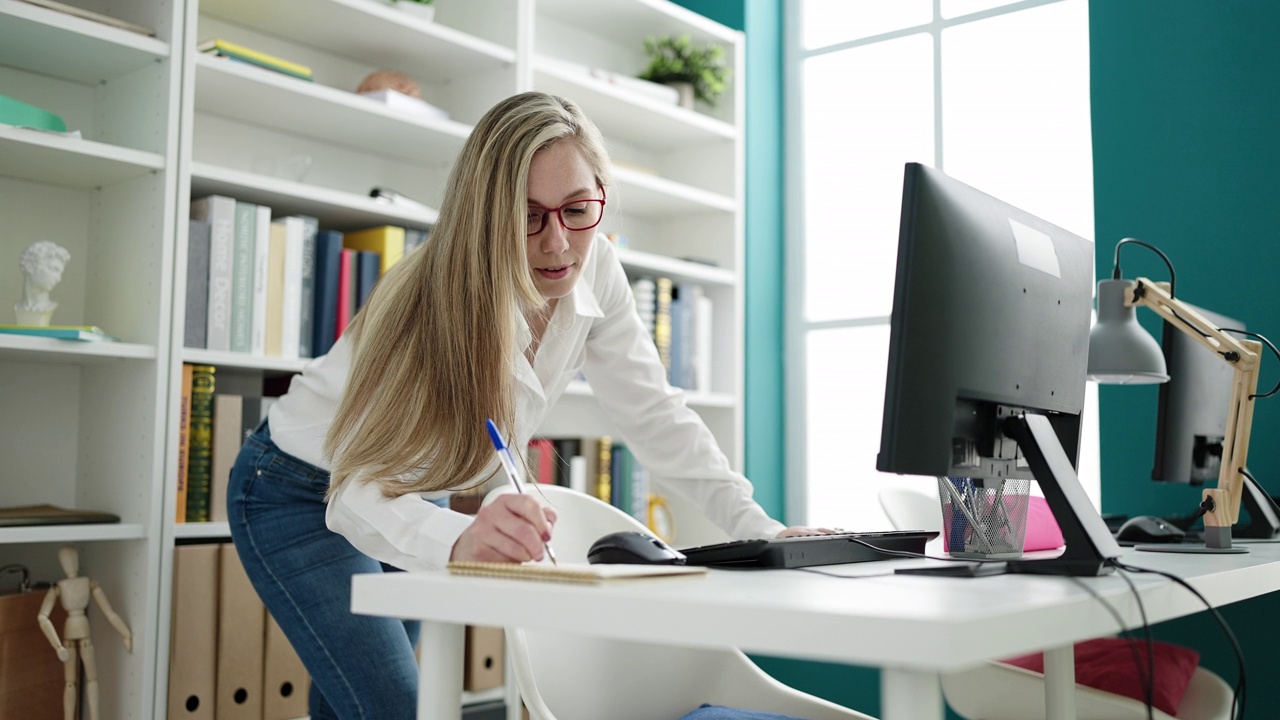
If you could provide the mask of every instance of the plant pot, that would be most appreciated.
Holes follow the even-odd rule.
[[[678,94],[678,104],[680,107],[692,110],[694,108],[695,94],[693,84],[688,82],[668,82],[667,85],[677,90]]]

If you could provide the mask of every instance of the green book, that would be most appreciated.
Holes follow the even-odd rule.
[[[212,481],[213,404],[216,367],[207,365],[193,365],[191,403],[189,414],[189,436],[187,480],[186,522],[209,522],[211,517],[210,504]]]
[[[97,326],[38,326],[16,325],[0,325],[0,333],[33,336],[48,337],[61,339],[93,342],[110,341],[117,341],[118,339],[108,334]]]

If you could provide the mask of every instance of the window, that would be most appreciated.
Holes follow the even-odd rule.
[[[801,0],[787,4],[789,234],[787,292],[789,477],[808,480],[788,482],[788,521],[869,529],[889,527],[875,497],[882,486],[905,483],[933,489],[933,478],[907,478],[876,473],[904,163],[920,161],[1085,237],[1093,237],[1093,220],[1087,0],[897,0],[893,1]],[[1097,506],[1099,500],[1096,390],[1090,387],[1079,475]]]

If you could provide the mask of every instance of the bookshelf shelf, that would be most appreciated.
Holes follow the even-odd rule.
[[[735,42],[734,32],[696,13],[660,0],[639,0],[623,3],[603,3],[598,0],[538,0],[538,11],[545,16],[574,25],[598,28],[598,35],[619,44],[631,43],[637,38],[677,33],[688,34],[696,42],[710,42],[729,43]]]
[[[202,523],[175,523],[174,528],[174,539],[226,540],[230,538],[229,522],[204,522]]]
[[[540,89],[574,98],[588,115],[601,126],[610,128],[607,136],[614,142],[624,141],[661,149],[669,149],[706,143],[732,143],[738,135],[736,127],[730,123],[686,109],[661,103],[585,76],[580,76],[543,62],[535,64],[535,83]]]
[[[283,372],[300,372],[310,359],[302,359],[257,356],[244,353],[212,351],[200,349],[184,348],[181,351],[183,362],[244,369]]]
[[[622,248],[618,248],[617,252],[621,262],[628,270],[670,277],[677,280],[685,280],[706,285],[732,287],[738,284],[738,275],[733,271],[723,268],[656,254]]]
[[[0,528],[0,544],[62,543],[131,540],[138,540],[147,536],[142,524],[112,524],[79,524]]]
[[[63,340],[53,338],[12,335],[0,333],[0,361],[43,363],[81,364],[118,362],[124,360],[155,360],[159,354],[154,346],[117,342],[90,342]]]
[[[467,34],[436,22],[422,21],[385,4],[369,0],[275,0],[265,3],[254,0],[203,0],[201,12],[336,54],[397,70],[416,78],[437,81],[502,69],[516,61],[514,50]]]
[[[322,226],[343,231],[386,224],[425,228],[436,221],[436,213],[427,214],[378,201],[369,197],[255,174],[205,163],[192,163],[191,186],[193,197],[217,194],[235,197],[250,202],[270,206],[277,215],[303,214],[317,217]]]
[[[198,54],[195,58],[196,72],[195,106],[198,111],[256,125],[398,160],[431,163],[448,163],[457,154],[471,128],[461,123],[405,113],[352,93],[248,65]]]
[[[643,216],[669,218],[708,213],[718,213],[728,216],[735,212],[737,204],[734,198],[695,187],[625,167],[615,166],[614,173],[624,209],[628,213]]]
[[[154,38],[14,0],[0,0],[0,66],[11,66],[67,80],[90,84],[103,82],[129,74],[170,56],[170,44]]]
[[[147,175],[164,168],[166,160],[160,155],[94,141],[7,126],[0,126],[0,167],[5,168],[5,173],[26,180],[65,187],[90,188],[113,184]]]

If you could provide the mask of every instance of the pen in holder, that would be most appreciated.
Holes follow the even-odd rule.
[[[981,559],[1009,559],[1022,557],[1025,537],[1031,481],[1024,479],[994,479],[951,477],[938,477],[944,527],[945,549],[954,557]]]

